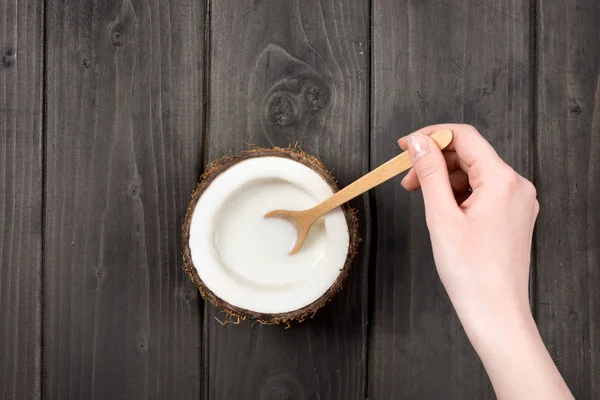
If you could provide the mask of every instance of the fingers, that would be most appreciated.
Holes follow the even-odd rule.
[[[449,180],[452,188],[455,193],[460,193],[468,191],[470,187],[468,175],[461,170],[457,170],[449,173]]]
[[[452,151],[442,151],[442,153],[446,162],[448,172],[452,172],[460,170],[465,172],[465,178],[468,171],[468,167],[461,165],[460,160],[456,152]],[[413,191],[419,189],[420,185],[416,174],[412,168],[402,180],[401,184],[405,189],[409,191]],[[452,178],[451,181],[452,184]]]
[[[448,172],[452,172],[460,169],[466,173],[468,173],[468,166],[464,165],[461,161],[459,155],[454,151],[442,151],[443,154],[446,161]]]
[[[460,192],[468,190],[470,188],[468,175],[459,169],[449,172],[449,180],[452,188],[454,192]],[[411,169],[401,182],[401,185],[408,191],[416,191],[421,187],[418,178],[414,169]]]
[[[427,136],[419,133],[415,133],[410,136],[407,143],[413,164],[414,173],[417,177],[422,189],[428,219],[440,215],[445,215],[459,211],[451,186],[445,160],[440,149],[434,141]]]
[[[419,130],[419,132],[425,135],[430,135],[442,129],[449,129],[453,131],[453,138],[452,142],[445,150],[454,150],[465,167],[469,167],[475,164],[480,164],[485,170],[489,166],[490,168],[502,161],[493,148],[480,134],[475,128],[470,125],[458,124],[441,124],[428,126]],[[401,148],[406,149],[407,145],[408,136],[400,139],[398,142]]]
[[[414,191],[419,189],[420,187],[419,181],[415,171],[413,167],[409,171],[401,181],[401,185],[408,191]]]
[[[458,205],[462,207],[472,194],[473,193],[468,191],[466,192],[460,193],[455,195],[456,200]]]
[[[468,176],[460,169],[449,173],[449,181],[456,201],[459,206],[473,193],[470,189],[469,180]],[[407,191],[415,191],[421,188],[420,186],[418,178],[414,169],[411,169],[402,181],[401,184]]]
[[[449,178],[455,197],[456,201],[459,206],[462,206],[465,201],[471,196],[472,192],[470,185],[468,175],[460,169],[450,173]]]

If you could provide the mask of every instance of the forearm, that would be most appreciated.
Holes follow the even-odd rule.
[[[491,380],[498,399],[573,399],[569,390],[546,349],[530,312],[519,311],[476,318],[469,316],[463,316],[463,325]]]

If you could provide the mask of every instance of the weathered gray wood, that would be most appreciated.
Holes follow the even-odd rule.
[[[211,68],[208,158],[212,160],[247,149],[252,146],[286,146],[298,143],[309,153],[319,156],[344,186],[368,170],[369,2],[361,0],[347,1],[239,1],[213,2],[211,12]],[[284,326],[265,326],[247,321],[241,324],[221,326],[216,320],[225,318],[210,304],[206,315],[207,337],[208,388],[210,399],[242,399],[299,398],[353,399],[364,398],[366,381],[367,249],[362,249],[358,263],[354,265],[344,289],[313,318],[286,330]],[[363,236],[368,244],[369,215],[361,199],[352,204],[359,209]],[[308,106],[295,114],[290,110],[305,101],[305,96],[309,97]]]
[[[41,361],[41,318],[42,192],[42,90],[43,60],[43,2],[36,0],[0,1],[0,340],[0,399],[34,399],[40,397]]]
[[[600,52],[598,29],[600,18],[600,3],[596,1],[559,2],[541,0],[537,14],[538,38],[537,64],[539,68],[537,98],[537,139],[536,180],[541,210],[537,226],[537,321],[551,354],[577,399],[600,399],[600,132]]]
[[[378,165],[397,154],[396,139],[425,125],[444,122],[473,123],[494,146],[503,158],[525,176],[531,177],[532,137],[531,133],[530,12],[527,2],[513,0],[493,1],[489,0],[441,2],[374,0],[373,5],[372,135],[371,168]],[[407,194],[397,180],[378,187],[374,192],[376,223],[373,230],[377,235],[373,242],[376,249],[372,332],[369,350],[369,398],[380,399],[494,398],[490,383],[457,318],[435,270],[420,194]]]
[[[115,399],[120,398],[192,399],[200,397],[201,300],[181,266],[180,226],[186,206],[199,175],[201,154],[204,21],[203,2],[190,0],[97,2],[75,0],[63,1],[47,1],[47,103],[45,244],[44,393],[47,398]]]

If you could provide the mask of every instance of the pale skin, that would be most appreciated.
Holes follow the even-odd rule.
[[[439,275],[469,339],[481,359],[499,399],[574,399],[545,347],[531,313],[528,295],[530,256],[534,226],[540,208],[533,184],[518,174],[500,158],[490,144],[470,125],[444,124],[426,127],[398,141],[401,148],[410,152],[414,166],[402,181],[402,186],[409,191],[422,190],[425,206],[427,224],[430,234],[435,262]],[[453,130],[454,138],[449,147],[442,152],[428,136],[437,131],[446,128]]]

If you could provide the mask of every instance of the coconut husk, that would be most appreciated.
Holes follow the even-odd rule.
[[[318,299],[312,303],[300,309],[289,312],[272,314],[256,312],[235,306],[225,301],[213,293],[210,289],[200,278],[192,261],[191,252],[189,245],[189,235],[192,216],[196,205],[199,199],[212,182],[223,172],[233,165],[245,160],[258,157],[273,156],[291,159],[309,167],[316,172],[327,182],[334,192],[339,191],[336,182],[332,174],[324,166],[321,161],[297,148],[276,148],[258,148],[244,152],[237,156],[225,157],[208,165],[192,195],[192,199],[188,207],[182,229],[183,255],[183,263],[186,273],[195,284],[203,298],[224,310],[225,318],[224,323],[237,323],[247,318],[256,320],[264,324],[273,324],[286,323],[289,328],[289,323],[294,320],[301,321],[313,316],[315,312],[329,302],[341,288],[348,274],[349,269],[355,257],[360,241],[358,233],[358,220],[356,216],[356,211],[347,204],[342,206],[350,234],[349,248],[345,262],[336,280],[328,290]]]

